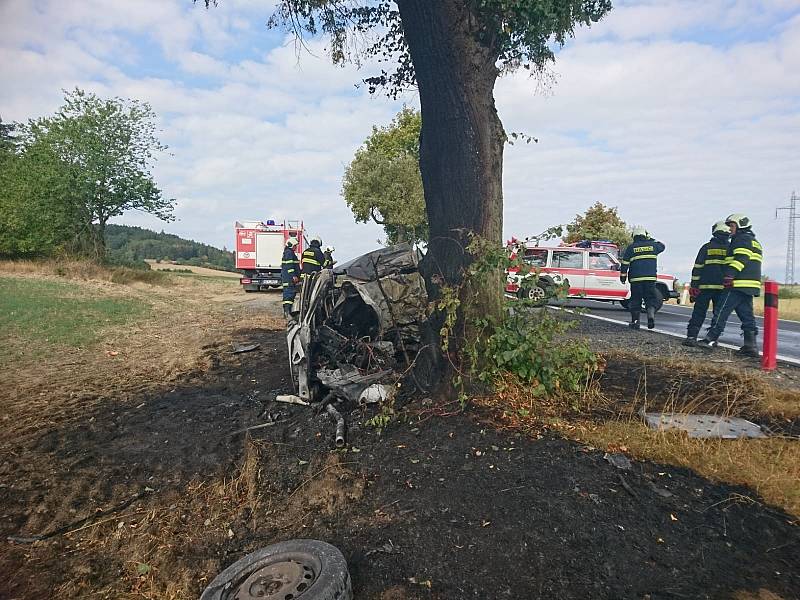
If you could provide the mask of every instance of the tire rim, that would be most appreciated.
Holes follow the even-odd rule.
[[[225,596],[225,600],[295,600],[301,598],[305,591],[309,589],[316,580],[320,571],[319,561],[312,556],[302,553],[284,553],[259,561],[232,582],[230,590]]]
[[[528,299],[535,301],[541,301],[545,299],[545,290],[539,286],[535,286],[528,290]]]

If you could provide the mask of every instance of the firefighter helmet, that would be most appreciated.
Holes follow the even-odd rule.
[[[289,237],[286,242],[286,246],[292,248],[296,247],[298,244],[298,239],[295,237]]]
[[[336,249],[332,246],[326,246],[325,251],[326,252],[333,253],[335,250]]]
[[[738,229],[745,229],[751,227],[752,224],[750,218],[743,214],[736,213],[728,216],[725,221],[727,223],[725,224],[732,223],[736,224]]]
[[[712,226],[712,234],[715,235],[719,233],[723,233],[727,235],[730,234],[730,230],[728,226],[726,221],[719,221]]]
[[[319,235],[315,235],[315,236],[311,238],[310,243],[313,245],[321,246],[322,242],[322,240],[320,236]]]
[[[640,226],[635,226],[632,230],[632,235],[634,238],[639,236],[643,237],[647,237],[649,235],[647,231],[644,227]]]

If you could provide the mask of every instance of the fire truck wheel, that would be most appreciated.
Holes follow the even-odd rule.
[[[345,559],[339,550],[326,542],[314,540],[297,539],[274,544],[250,554],[230,566],[217,576],[201,595],[200,600],[248,600],[252,599],[273,600],[352,600],[351,582]]]

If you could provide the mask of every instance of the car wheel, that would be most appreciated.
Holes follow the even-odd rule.
[[[549,290],[547,285],[541,282],[527,289],[523,289],[519,291],[520,298],[526,299],[533,302],[536,305],[542,305],[546,304],[550,295]]]
[[[322,541],[298,539],[274,544],[250,554],[231,565],[216,577],[201,595],[200,600],[352,600],[352,586],[345,559],[337,548]]]

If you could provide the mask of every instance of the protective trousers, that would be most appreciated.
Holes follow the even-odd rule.
[[[694,302],[694,306],[687,330],[687,338],[697,338],[705,320],[710,303],[713,305],[712,312],[711,328],[715,325],[717,319],[720,306],[720,302],[721,290],[701,290]]]
[[[725,289],[718,300],[720,307],[717,313],[716,322],[713,323],[707,335],[707,339],[713,340],[717,340],[724,331],[727,321],[731,314],[735,311],[741,322],[741,328],[744,333],[751,333],[757,336],[758,330],[753,308],[753,296],[735,289]]]
[[[642,281],[640,282],[633,282],[630,284],[631,292],[629,303],[629,310],[631,314],[631,320],[634,322],[639,320],[643,301],[644,300],[646,308],[655,308],[657,304],[657,299],[655,281]]]
[[[292,305],[295,297],[297,293],[297,285],[290,283],[283,283],[282,298],[283,309],[284,315],[288,316],[291,310]]]

